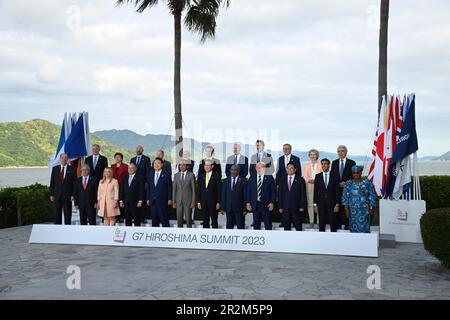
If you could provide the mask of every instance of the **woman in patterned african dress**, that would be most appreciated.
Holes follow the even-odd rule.
[[[374,208],[376,204],[376,195],[372,182],[366,179],[364,181],[361,177],[363,169],[363,166],[352,166],[352,175],[353,179],[348,181],[345,185],[342,196],[341,204],[345,206],[345,211],[346,215],[349,220],[349,230],[353,233],[370,233],[370,219],[374,212]]]

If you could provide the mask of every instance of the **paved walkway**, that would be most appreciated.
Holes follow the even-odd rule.
[[[445,269],[418,244],[399,244],[393,249],[380,249],[380,258],[365,258],[332,256],[214,251],[171,249],[28,244],[31,226],[0,230],[0,299],[287,299],[450,299],[450,270]],[[66,270],[69,265],[78,265],[81,269],[81,290],[67,290],[66,285],[67,275]],[[378,265],[381,269],[381,289],[369,290],[366,284],[368,276],[366,270],[369,265]]]

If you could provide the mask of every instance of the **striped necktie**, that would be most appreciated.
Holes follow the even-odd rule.
[[[258,193],[257,198],[259,202],[261,198],[262,186],[262,182],[261,175],[258,176],[257,191],[257,195]]]

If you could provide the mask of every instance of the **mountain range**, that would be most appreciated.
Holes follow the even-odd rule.
[[[31,121],[21,122],[0,122],[0,167],[6,167],[47,166],[50,159],[55,153],[59,138],[61,127],[46,120],[36,119]],[[129,130],[113,130],[95,131],[91,136],[91,142],[101,145],[101,153],[108,157],[111,163],[115,152],[123,152],[126,163],[134,154],[135,145],[141,144],[144,148],[145,153],[153,157],[156,150],[161,149],[165,150],[167,159],[171,159],[170,151],[173,147],[175,139],[172,135],[154,134],[141,135]],[[227,142],[220,142],[216,143],[202,142],[192,139],[184,138],[184,146],[191,150],[194,159],[199,159],[203,157],[203,151],[206,146],[211,144],[216,150],[215,156],[223,162],[226,158],[226,153],[231,155],[233,143]],[[256,151],[254,145],[242,144],[242,154],[252,154]],[[420,160],[450,160],[450,151],[439,157],[424,157]],[[320,151],[320,158],[328,157],[331,161],[336,158],[335,152]],[[294,154],[300,157],[303,162],[308,160],[307,151],[293,150]],[[349,154],[351,158],[358,162],[362,162],[366,160],[365,156]],[[268,150],[275,156],[281,153],[276,150]]]

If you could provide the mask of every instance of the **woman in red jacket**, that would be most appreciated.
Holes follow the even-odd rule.
[[[119,186],[119,188],[122,184],[123,180],[126,175],[128,175],[128,165],[123,163],[123,154],[119,152],[116,152],[114,156],[115,162],[111,167],[113,173],[113,177],[118,180]],[[119,223],[122,223],[124,219],[124,209],[120,207],[120,212]]]

